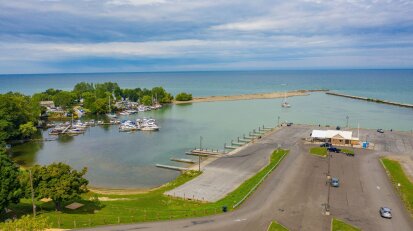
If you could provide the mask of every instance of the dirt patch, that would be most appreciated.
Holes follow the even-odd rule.
[[[116,198],[102,197],[98,197],[99,201],[122,201],[131,200],[128,198]]]

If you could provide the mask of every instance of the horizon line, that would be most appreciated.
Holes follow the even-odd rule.
[[[396,68],[390,68],[383,67],[385,68],[300,68],[292,69],[294,68],[278,69],[256,69],[246,70],[238,69],[228,70],[188,70],[160,71],[162,70],[154,71],[119,71],[97,72],[48,72],[40,73],[42,72],[36,73],[0,73],[0,76],[19,75],[55,75],[60,74],[64,75],[77,74],[121,74],[144,73],[180,73],[203,72],[256,72],[279,71],[340,71],[363,70],[413,70],[413,67],[408,68],[404,67]]]

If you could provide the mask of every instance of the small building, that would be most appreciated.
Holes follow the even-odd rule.
[[[311,134],[311,137],[313,141],[317,141],[328,142],[334,145],[342,146],[351,145],[358,145],[359,143],[359,138],[355,137],[352,136],[352,131],[331,130],[313,130]]]
[[[43,106],[47,108],[55,108],[55,105],[53,101],[40,101],[40,106]]]

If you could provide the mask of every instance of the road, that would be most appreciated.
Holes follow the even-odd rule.
[[[331,216],[324,215],[325,207],[328,200],[328,186],[326,182],[326,176],[328,169],[328,159],[310,155],[307,150],[312,146],[303,144],[301,138],[308,136],[312,127],[308,126],[294,126],[281,129],[260,141],[262,146],[281,144],[283,148],[290,149],[290,153],[262,184],[252,196],[234,212],[205,217],[168,221],[99,227],[86,230],[265,230],[271,221],[275,220],[292,230],[330,230],[331,217],[336,217],[365,230],[413,230],[413,221],[409,216],[400,199],[395,192],[378,160],[381,151],[359,150],[355,158],[339,154],[333,154],[330,160],[330,174],[340,179],[341,184],[340,188],[331,188],[330,195]],[[390,220],[381,218],[378,212],[379,206],[387,206],[392,207],[394,218]]]

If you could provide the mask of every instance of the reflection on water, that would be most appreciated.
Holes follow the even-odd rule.
[[[147,112],[127,117],[119,117],[120,121],[127,118],[134,120],[138,117],[152,117],[156,119],[160,127],[160,132],[148,132],[120,133],[117,126],[101,126],[91,127],[85,134],[74,137],[62,136],[56,141],[42,143],[28,143],[13,148],[14,158],[20,162],[46,164],[56,161],[61,161],[69,164],[79,169],[85,166],[89,169],[87,176],[91,184],[98,187],[129,188],[143,188],[157,186],[171,180],[178,175],[178,172],[156,168],[155,163],[163,164],[184,165],[170,162],[170,157],[189,158],[185,154],[186,150],[199,146],[199,137],[203,136],[203,147],[222,149],[224,144],[260,126],[275,126],[279,115],[282,121],[289,121],[297,123],[330,125],[334,127],[338,125],[344,127],[346,123],[346,116],[349,116],[349,125],[356,128],[359,122],[361,127],[406,130],[413,129],[413,114],[411,109],[390,106],[330,96],[320,93],[315,93],[310,96],[288,98],[291,108],[281,108],[282,99],[273,99],[219,102],[198,103],[167,106],[160,110]],[[48,137],[47,131],[42,136]]]

